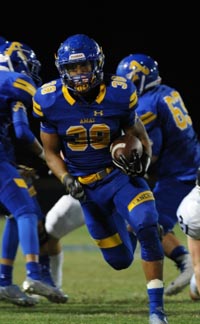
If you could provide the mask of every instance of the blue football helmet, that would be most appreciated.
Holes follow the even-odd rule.
[[[56,57],[55,64],[58,70],[63,83],[65,85],[71,90],[79,94],[87,93],[90,89],[95,87],[102,82],[103,78],[104,55],[101,48],[94,40],[83,34],[76,34],[66,39],[60,46],[57,53]],[[70,70],[79,65],[84,66],[90,65],[90,72],[81,72],[81,74],[77,74],[74,76],[70,75]]]
[[[38,60],[34,51],[27,45],[23,43],[7,41],[1,44],[0,45],[0,69],[3,70],[8,70],[26,74],[27,75],[31,77],[37,86],[40,86],[42,82],[41,77],[40,79],[39,73],[41,68],[41,64],[39,60]]]
[[[146,90],[161,83],[161,78],[159,75],[158,64],[154,59],[147,55],[143,54],[130,54],[130,55],[121,60],[117,67],[116,72],[117,75],[122,76],[133,81],[137,89],[138,95],[140,95]]]

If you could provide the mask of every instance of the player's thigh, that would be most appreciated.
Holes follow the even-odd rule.
[[[123,216],[126,220],[132,227],[135,232],[136,233],[143,228],[155,225],[158,221],[158,214],[155,207],[155,201],[152,192],[144,179],[138,177],[135,178],[133,183],[128,183],[116,193],[114,200],[116,208],[118,213]]]

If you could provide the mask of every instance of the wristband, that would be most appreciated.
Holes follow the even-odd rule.
[[[67,174],[68,176],[68,172],[66,172],[62,174],[60,178],[61,183],[64,184],[64,179]]]

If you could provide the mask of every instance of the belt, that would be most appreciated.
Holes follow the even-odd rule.
[[[82,184],[90,184],[96,181],[100,180],[104,178],[113,171],[113,167],[109,167],[96,173],[81,177],[80,175],[78,178],[79,182]]]

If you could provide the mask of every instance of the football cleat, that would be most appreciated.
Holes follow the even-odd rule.
[[[166,316],[163,314],[158,314],[154,313],[150,315],[149,320],[149,324],[168,324],[168,322]]]
[[[42,282],[51,286],[56,290],[60,300],[59,303],[63,303],[67,302],[68,298],[68,295],[64,294],[62,290],[56,287],[56,286],[51,275],[51,273],[49,269],[47,268],[49,267],[42,267]],[[52,297],[48,298],[51,302],[51,298]]]
[[[193,274],[191,279],[190,282],[190,298],[195,301],[200,300],[200,295],[197,289],[195,277],[195,274]]]
[[[52,299],[51,295],[48,299],[50,301],[56,303],[54,302],[59,303],[66,303],[68,301],[69,297],[66,293],[65,295],[64,292],[60,289],[56,287],[54,287],[54,291],[55,289],[57,296],[56,294],[56,299],[55,299],[54,295]]]
[[[62,291],[55,287],[50,286],[50,285],[38,280],[33,280],[33,279],[29,277],[27,277],[23,284],[22,283],[23,291],[31,295],[33,294],[45,297],[50,301],[54,303],[66,303],[68,299],[68,295],[65,295]]]
[[[11,284],[13,285],[5,286],[1,286],[0,289],[0,300],[7,301],[12,303],[16,305],[23,306],[33,306],[38,302],[32,298],[33,297],[28,296],[22,291],[20,289],[17,285]]]
[[[167,296],[175,295],[182,291],[190,282],[190,280],[193,274],[193,269],[192,262],[190,254],[187,254],[180,258],[182,258],[182,260],[180,260],[180,265],[177,267],[179,268],[181,272],[177,278],[172,282],[169,285],[165,290],[164,293]]]

